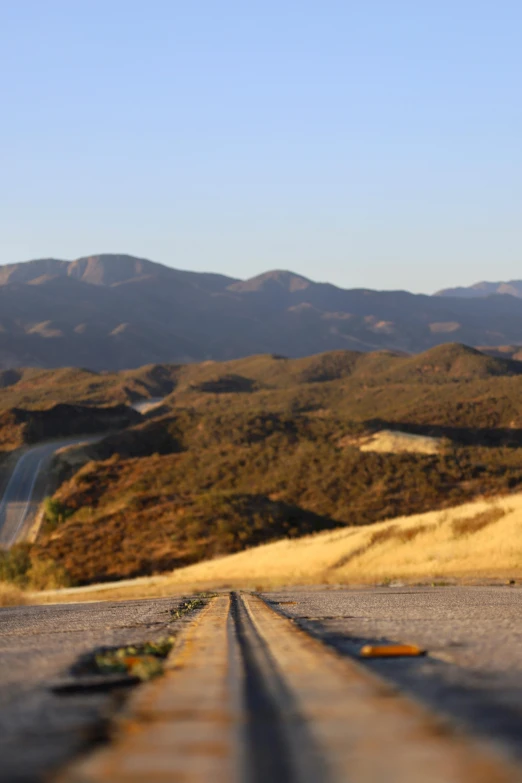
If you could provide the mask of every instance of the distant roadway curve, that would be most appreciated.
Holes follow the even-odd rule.
[[[64,447],[100,440],[109,433],[104,433],[94,436],[80,436],[48,442],[29,448],[19,459],[12,473],[0,503],[0,549],[10,548],[13,544],[26,538],[29,533],[36,513],[45,496],[46,484],[46,471],[55,452]],[[145,413],[161,403],[162,398],[152,398],[138,402],[131,406],[140,413]]]
[[[0,549],[9,548],[19,540],[23,540],[28,534],[38,508],[44,498],[46,486],[45,473],[55,452],[64,447],[87,441],[91,442],[103,436],[93,437],[86,436],[74,438],[62,439],[38,445],[27,450],[19,459],[12,473],[0,503]]]

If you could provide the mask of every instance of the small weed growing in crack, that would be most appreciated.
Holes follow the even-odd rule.
[[[175,637],[169,636],[156,640],[114,648],[101,648],[94,652],[84,659],[76,673],[82,675],[121,675],[138,680],[146,681],[163,673],[165,659],[173,647]],[[203,606],[212,594],[202,594],[183,602],[174,609],[168,610],[173,619],[180,619],[189,613]]]
[[[187,614],[200,608],[205,604],[210,594],[204,594],[182,602],[179,606],[173,609],[169,610],[173,619],[180,619],[187,615]]]
[[[174,637],[168,637],[153,641],[148,641],[144,643],[103,650],[93,655],[92,663],[95,673],[108,675],[117,674],[126,674],[144,681],[159,675],[163,672],[163,662],[172,648],[174,641]]]
[[[203,601],[199,599],[192,599],[194,600],[186,601],[182,602],[179,606],[169,611],[173,619],[180,619],[192,611],[193,611],[203,605]]]

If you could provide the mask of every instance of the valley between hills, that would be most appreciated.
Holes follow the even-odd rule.
[[[0,374],[0,480],[7,481],[14,455],[47,439],[98,433],[99,441],[65,448],[55,455],[48,478],[47,500],[37,537],[0,552],[0,580],[18,588],[35,590],[103,582],[168,573],[271,542],[295,539],[329,530],[361,528],[363,550],[367,526],[408,515],[447,510],[466,502],[513,495],[522,486],[522,362],[484,353],[453,342],[410,357],[386,351],[364,353],[340,350],[294,359],[268,354],[221,362],[157,364],[115,373],[76,369],[9,369]],[[492,510],[484,524],[450,527],[458,546],[473,550],[475,536],[487,525],[502,525],[502,515]],[[413,545],[416,533],[403,539],[397,530],[382,537],[382,542]],[[130,405],[151,398],[163,401],[142,416]]]

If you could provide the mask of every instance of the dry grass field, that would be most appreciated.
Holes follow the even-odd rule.
[[[24,604],[28,602],[28,597],[23,591],[12,584],[3,582],[0,582],[0,607],[5,606],[11,606]]]
[[[31,595],[31,600],[37,602],[65,602],[83,600],[114,600],[195,592],[203,590],[238,587],[268,589],[284,585],[335,585],[388,584],[398,580],[412,582],[511,580],[522,578],[522,493],[492,500],[480,500],[450,509],[394,519],[361,528],[344,528],[295,539],[286,539],[179,569],[168,575]]]
[[[222,586],[241,584],[271,586],[286,584],[338,584],[388,582],[395,580],[436,580],[440,578],[513,578],[522,576],[522,493],[490,501],[476,501],[452,509],[398,518],[364,527],[340,529],[292,540],[283,540],[177,570],[169,579],[170,585],[185,584]]]

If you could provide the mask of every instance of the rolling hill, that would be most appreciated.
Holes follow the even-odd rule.
[[[522,362],[488,356],[462,345],[448,343],[412,357],[382,351],[371,353],[340,351],[292,359],[263,354],[224,362],[151,366],[119,373],[98,373],[75,370],[26,370],[3,374],[6,408],[0,417],[6,449],[0,457],[10,459],[7,440],[18,436],[18,445],[54,434],[48,427],[64,428],[63,410],[72,406],[112,404],[162,392],[166,395],[160,408],[97,441],[61,451],[54,461],[47,491],[54,492],[52,506],[34,546],[22,544],[0,557],[0,581],[13,571],[22,584],[48,586],[64,573],[71,582],[83,584],[162,572],[266,542],[344,526],[353,528],[408,514],[447,509],[469,500],[516,491],[522,486],[522,418],[521,414]],[[16,570],[20,562],[30,569],[37,562],[38,580]],[[431,449],[412,448],[413,435],[431,443]],[[52,408],[52,400],[69,403]],[[100,416],[100,408],[90,409],[92,416]]]

